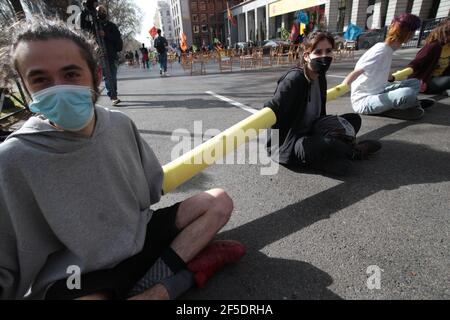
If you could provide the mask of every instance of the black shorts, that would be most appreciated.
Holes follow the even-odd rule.
[[[125,299],[130,291],[134,286],[145,274],[162,254],[168,248],[180,231],[176,227],[175,223],[177,213],[180,203],[177,203],[172,206],[154,211],[151,219],[147,226],[146,236],[143,248],[141,252],[121,262],[113,268],[95,271],[81,275],[81,289],[67,289],[67,279],[60,280],[51,285],[46,295],[46,300],[58,300],[62,299],[66,300],[79,298],[91,294],[99,292],[105,292],[113,299]]]

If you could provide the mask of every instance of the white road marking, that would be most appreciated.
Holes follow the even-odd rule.
[[[243,110],[253,114],[259,111],[259,110],[252,108],[241,103],[228,98],[224,96],[219,95],[211,91],[204,92],[215,97],[216,98],[229,103],[232,105],[237,107]]]
[[[328,74],[325,76],[329,77],[340,78],[345,79],[346,77],[347,76],[337,75],[330,75]]]

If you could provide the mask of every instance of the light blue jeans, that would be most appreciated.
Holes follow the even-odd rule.
[[[358,113],[367,114],[378,114],[393,109],[406,109],[418,106],[417,97],[420,87],[420,81],[417,79],[407,79],[387,86],[382,93],[376,95],[372,95],[365,98],[364,99],[359,107]]]

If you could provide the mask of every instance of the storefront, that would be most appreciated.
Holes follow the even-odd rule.
[[[293,25],[296,24],[304,23],[306,33],[316,29],[327,29],[325,14],[325,5],[328,0],[306,0],[302,1],[294,0],[280,0],[269,4],[269,26],[270,38],[284,38],[283,33],[289,33]]]

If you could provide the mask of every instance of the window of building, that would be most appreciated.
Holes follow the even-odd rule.
[[[193,25],[193,32],[195,33],[199,33],[200,31],[200,29],[198,25]]]
[[[172,29],[170,25],[168,28],[169,31],[172,31]]]
[[[207,33],[208,31],[208,26],[206,25],[202,25],[201,28],[203,33]]]
[[[201,14],[200,17],[200,22],[205,24],[205,23],[209,22],[207,20],[207,15],[205,14]]]
[[[209,17],[209,23],[214,23],[215,21],[215,15],[214,14],[210,14]]]
[[[168,16],[170,16],[170,11],[168,9],[166,12],[167,17]]]
[[[340,32],[342,31],[345,24],[345,20],[346,4],[346,0],[339,0],[338,5],[338,12],[337,27],[337,31]]]
[[[194,11],[198,11],[197,4],[196,0],[195,2],[194,0],[192,3],[191,1],[191,9]]]
[[[204,1],[200,1],[199,6],[199,10],[202,11],[206,11],[206,3]]]
[[[193,14],[192,17],[192,21],[194,22],[198,22],[199,20],[198,15],[197,14]]]

